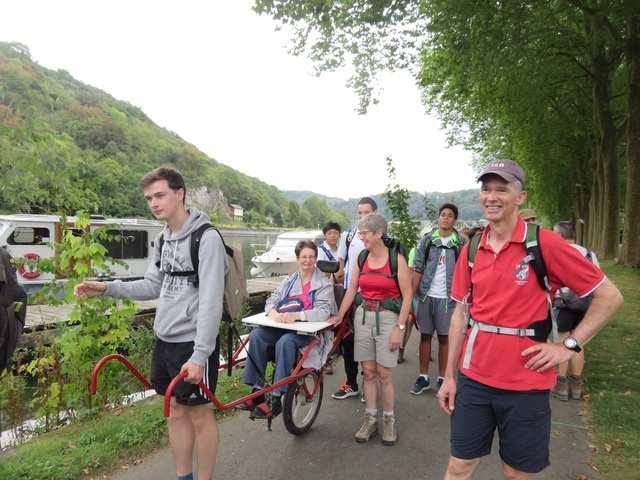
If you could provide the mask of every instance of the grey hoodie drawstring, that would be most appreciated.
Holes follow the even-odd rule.
[[[175,263],[179,240],[177,240],[173,243],[175,243],[173,256],[171,264],[171,272],[175,272]],[[164,263],[165,258],[164,257],[162,249],[160,255],[161,256],[160,261],[160,268],[163,272],[164,271],[165,261]],[[164,250],[164,245],[163,248]]]
[[[179,240],[177,240],[173,243],[175,243],[173,256],[171,268],[171,272],[175,272],[174,266],[175,264],[176,255],[178,246]]]

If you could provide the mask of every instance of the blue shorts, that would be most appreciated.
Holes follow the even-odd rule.
[[[152,385],[158,394],[164,395],[172,380],[179,374],[182,367],[192,356],[195,342],[173,343],[165,342],[156,337],[152,355],[150,379]],[[177,403],[181,405],[192,406],[209,403],[210,399],[198,385],[180,381],[175,386],[173,393]],[[219,355],[220,345],[218,336],[214,351],[206,362],[203,382],[211,392],[215,393],[220,362]]]
[[[499,454],[504,463],[517,470],[528,473],[538,473],[549,465],[549,447],[551,427],[551,414],[548,390],[523,391],[514,391],[498,389],[477,382],[459,372],[455,402],[455,408],[451,417],[451,456],[468,461],[490,454],[494,434],[497,427],[499,436]]]

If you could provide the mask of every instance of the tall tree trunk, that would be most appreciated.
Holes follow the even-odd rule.
[[[628,77],[628,109],[627,132],[627,155],[628,167],[623,239],[620,260],[624,265],[640,268],[640,224],[638,220],[640,213],[640,24],[640,7],[632,15],[628,23],[627,65]]]
[[[603,196],[604,172],[599,138],[596,143],[594,158],[594,170],[593,181],[591,189],[591,197],[589,203],[589,216],[586,227],[587,229],[587,242],[585,246],[599,253],[601,251],[602,239],[602,227],[603,221],[601,213],[603,205]]]
[[[600,138],[600,151],[603,169],[602,198],[600,214],[601,222],[601,228],[598,232],[599,238],[597,251],[602,257],[615,258],[618,254],[620,220],[619,218],[620,206],[618,142],[618,135],[611,107],[611,98],[610,75],[612,63],[607,60],[604,45],[600,44],[593,58],[592,72],[594,109]]]
[[[588,229],[584,227],[589,218],[589,207],[590,189],[587,184],[588,180],[586,175],[587,165],[591,165],[590,158],[585,158],[580,162],[574,173],[577,182],[573,191],[573,198],[574,208],[573,206],[574,217],[573,222],[576,228],[576,242],[581,245],[585,245],[590,241]]]

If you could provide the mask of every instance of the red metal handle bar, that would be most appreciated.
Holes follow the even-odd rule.
[[[182,372],[173,379],[169,385],[165,393],[164,406],[164,416],[169,418],[170,412],[170,402],[175,386],[181,381],[188,376],[188,372]],[[224,409],[224,405],[219,402],[215,396],[201,380],[198,385],[217,408]]]
[[[223,370],[228,368],[230,361],[232,366],[242,363],[242,361],[239,361],[238,358],[242,351],[245,348],[249,341],[249,336],[247,336],[242,342],[240,346],[234,353],[230,359],[226,362],[220,364],[219,369]]]
[[[154,388],[125,357],[119,354],[110,354],[101,359],[96,365],[93,370],[91,378],[90,386],[90,390],[91,394],[95,394],[97,390],[97,377],[100,370],[105,363],[110,360],[115,359],[119,360],[122,363],[148,388]]]
[[[261,390],[252,393],[238,399],[227,404],[222,404],[202,381],[198,384],[205,394],[218,409],[223,410],[227,410],[233,408],[238,405],[249,400],[269,392],[283,385],[288,384],[309,373],[315,369],[311,368],[306,368],[284,379]],[[182,372],[174,378],[168,387],[165,393],[164,404],[164,417],[170,417],[170,403],[173,391],[178,383],[188,376],[188,372]]]

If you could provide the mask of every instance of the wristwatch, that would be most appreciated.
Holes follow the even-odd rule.
[[[564,341],[564,343],[565,347],[576,352],[581,352],[581,348],[578,344],[577,340],[575,338],[571,337],[567,337]]]
[[[396,324],[396,327],[400,329],[400,330],[404,330],[405,329],[405,325],[403,324]]]
[[[300,319],[302,322],[306,322],[307,320],[307,318],[304,310],[303,309],[300,313]]]

